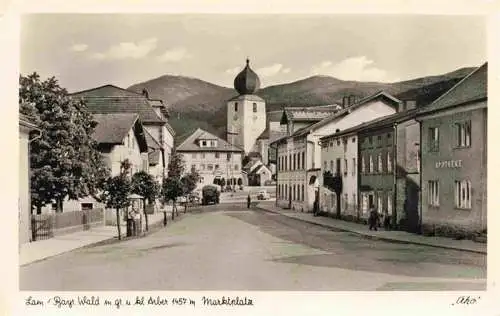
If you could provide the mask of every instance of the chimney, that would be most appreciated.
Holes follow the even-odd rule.
[[[143,88],[142,93],[142,95],[148,99],[149,99],[149,93],[146,88]]]

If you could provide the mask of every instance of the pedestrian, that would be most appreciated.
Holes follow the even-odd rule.
[[[250,208],[251,200],[250,194],[248,194],[247,199],[247,208]]]
[[[376,208],[372,206],[370,210],[369,219],[368,218],[369,226],[369,230],[373,230],[377,231],[377,227],[379,220],[379,216],[378,212]]]

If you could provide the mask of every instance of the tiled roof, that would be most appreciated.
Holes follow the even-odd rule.
[[[258,136],[257,140],[264,139],[268,139],[269,137],[269,127],[265,127],[267,128]]]
[[[356,103],[348,107],[329,116],[324,119],[305,128],[299,130],[294,133],[293,136],[302,136],[317,128],[321,127],[335,120],[340,117],[344,116],[348,114],[353,110],[369,102],[382,98],[390,102],[397,108],[397,107],[401,101],[393,96],[383,91],[378,92],[372,95],[362,99]]]
[[[156,113],[148,99],[142,95],[134,92],[111,85],[103,86],[71,94],[72,97],[77,98],[83,98],[86,102],[89,112],[100,114],[113,113],[135,113],[139,114],[142,123],[152,123],[165,124],[165,121]]]
[[[177,151],[181,152],[184,151],[201,151],[216,152],[214,151],[223,152],[242,152],[242,149],[230,144],[224,140],[208,132],[198,128],[177,147]],[[208,139],[217,140],[217,147],[200,147],[197,142],[198,139]]]
[[[385,116],[366,122],[360,124],[355,126],[327,136],[322,137],[319,139],[323,140],[348,134],[356,132],[357,133],[362,132],[371,131],[375,129],[380,129],[385,127],[390,126],[395,123],[400,123],[412,119],[416,116],[417,110],[416,108],[405,111]]]
[[[419,111],[419,114],[427,113],[475,101],[483,100],[487,98],[487,76],[488,70],[487,63],[484,64],[467,76],[429,105]]]
[[[93,134],[93,138],[99,143],[110,144],[121,144],[138,119],[138,115],[131,113],[115,113],[113,114],[94,114],[93,118],[97,123],[96,127]]]
[[[145,98],[141,97],[84,97],[88,110],[92,113],[100,114],[115,113],[135,113],[139,114],[140,118],[143,123],[152,123],[165,124],[165,121],[160,118],[149,104]]]
[[[288,107],[284,108],[285,120],[290,121],[288,120],[295,121],[308,121],[317,122],[339,111],[338,106],[331,106],[329,107]]]
[[[115,85],[109,84],[89,89],[69,94],[72,96],[77,96],[84,97],[88,96],[92,97],[96,97],[100,96],[105,97],[143,97],[143,95],[141,94],[115,86]]]

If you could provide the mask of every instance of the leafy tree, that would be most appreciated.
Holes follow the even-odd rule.
[[[194,169],[192,169],[190,173],[181,178],[181,182],[183,190],[183,195],[187,195],[191,193],[195,190],[200,178],[199,173]],[[187,207],[187,206],[187,202],[185,206],[185,212]]]
[[[162,195],[164,202],[173,201],[172,218],[173,220],[175,212],[178,216],[178,211],[176,206],[176,202],[177,198],[183,194],[183,190],[181,181],[181,177],[184,171],[184,164],[182,154],[177,153],[174,147],[172,151],[170,159],[168,166],[168,174],[167,178],[163,180],[162,187]]]
[[[126,163],[122,163],[122,172],[117,176],[108,179],[105,184],[104,199],[108,208],[116,208],[116,219],[117,223],[118,239],[121,240],[120,209],[126,209],[130,204],[130,200],[128,199],[131,189],[131,183],[128,176],[128,169]]]
[[[155,199],[159,195],[160,189],[158,182],[154,178],[153,176],[143,171],[135,173],[132,177],[131,182],[131,192],[139,195],[143,196],[143,211],[145,218],[146,226],[146,230],[148,230],[148,216],[146,210],[146,200],[148,201],[148,205],[154,203]]]
[[[109,171],[104,164],[96,143],[91,136],[95,128],[96,124],[83,101],[72,99],[64,88],[60,87],[54,76],[42,82],[37,72],[27,76],[20,76],[19,82],[20,86],[19,93],[20,113],[31,116],[33,120],[42,130],[41,137],[33,141],[30,148],[31,184],[32,205],[36,207],[37,213],[41,213],[41,208],[45,205],[55,201],[57,206],[56,211],[62,212],[64,198],[76,199],[90,195],[96,196],[103,187],[106,179],[109,175]]]

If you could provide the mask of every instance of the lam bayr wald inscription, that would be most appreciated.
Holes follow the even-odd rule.
[[[253,298],[243,297],[238,296],[234,297],[225,296],[219,297],[208,297],[204,296],[199,299],[195,299],[184,297],[173,297],[173,298],[157,296],[137,296],[132,299],[122,297],[108,298],[110,297],[102,298],[98,296],[86,296],[68,297],[56,296],[43,300],[30,296],[25,299],[25,306],[33,306],[44,307],[68,308],[70,309],[77,306],[88,307],[99,307],[99,306],[119,308],[124,307],[151,306],[169,306],[176,307],[189,306],[193,307],[200,306],[254,306]]]

